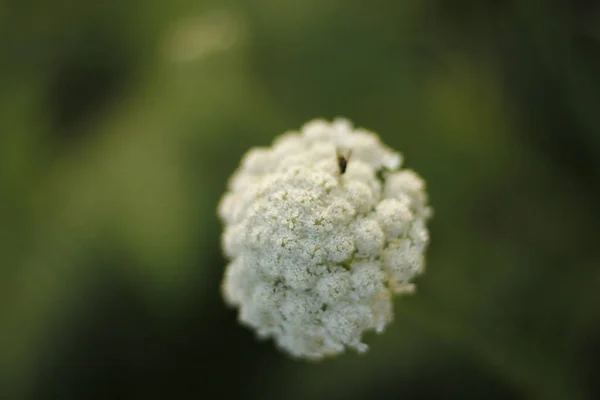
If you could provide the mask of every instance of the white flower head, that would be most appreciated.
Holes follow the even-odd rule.
[[[375,133],[353,127],[349,120],[337,119],[332,122],[314,120],[304,125],[299,132],[288,132],[276,139],[271,147],[250,149],[229,181],[228,190],[221,200],[218,212],[224,226],[222,241],[224,253],[229,259],[222,286],[222,294],[229,305],[238,308],[240,322],[256,331],[260,338],[272,338],[279,348],[296,357],[316,359],[339,354],[349,347],[363,353],[368,347],[362,340],[363,333],[372,330],[381,333],[393,317],[392,296],[414,292],[413,279],[424,271],[424,255],[430,239],[426,224],[431,214],[424,182],[414,171],[401,169],[402,155],[385,146]]]

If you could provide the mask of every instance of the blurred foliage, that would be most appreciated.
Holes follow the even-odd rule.
[[[583,399],[600,398],[597,371],[600,367],[599,255],[596,249],[600,174],[600,74],[600,5],[593,1],[371,1],[311,0],[285,3],[273,0],[77,2],[32,0],[0,3],[0,291],[0,399],[192,397],[218,393],[222,397],[264,398],[530,398]],[[219,284],[226,261],[221,256],[216,206],[229,177],[247,148],[269,144],[274,137],[315,117],[343,116],[380,133],[386,143],[404,153],[408,165],[426,178],[435,212],[427,272],[419,281],[417,295],[396,300],[396,321],[383,335],[370,335],[367,355],[350,354],[317,364],[289,360],[269,343],[259,343],[220,299]]]

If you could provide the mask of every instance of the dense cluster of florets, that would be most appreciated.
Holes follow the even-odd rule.
[[[426,223],[431,214],[423,180],[411,170],[401,169],[401,156],[383,144],[376,134],[363,129],[354,129],[348,120],[339,119],[334,121],[314,120],[304,125],[300,132],[286,132],[268,148],[254,148],[246,154],[239,169],[234,174],[219,207],[219,214],[225,226],[222,241],[225,254],[231,261],[226,270],[222,288],[226,302],[239,309],[239,320],[256,331],[261,338],[273,338],[278,347],[297,357],[316,359],[340,353],[348,346],[362,352],[368,348],[362,341],[363,332],[372,330],[380,333],[393,318],[392,295],[414,291],[412,280],[424,271],[424,255],[429,239]],[[339,151],[352,152],[344,169],[340,169]]]

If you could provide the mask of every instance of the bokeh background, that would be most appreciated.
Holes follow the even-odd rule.
[[[103,2],[66,0],[1,1],[0,5],[0,399],[143,399],[164,398],[325,399],[600,399],[600,255],[598,248],[600,185],[600,6],[596,1],[486,0],[432,1],[256,0],[108,0]],[[249,147],[267,145],[279,134],[318,117],[330,119],[340,115],[379,133],[386,143],[404,153],[406,165],[425,177],[434,208],[427,271],[419,280],[416,295],[395,300],[396,321],[381,335],[366,335],[370,350],[365,356],[351,353],[319,363],[295,362],[236,322],[236,312],[225,307],[218,290],[224,269],[216,205],[242,155]]]

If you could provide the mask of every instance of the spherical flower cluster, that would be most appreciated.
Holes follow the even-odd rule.
[[[222,284],[222,293],[228,304],[239,309],[238,317],[241,323],[254,329],[260,338],[272,338],[278,347],[296,357],[316,359],[341,353],[348,347],[363,353],[368,347],[362,340],[363,333],[370,330],[380,333],[393,318],[392,299],[394,294],[411,293],[414,289],[413,279],[424,271],[424,255],[429,239],[426,223],[431,214],[423,180],[411,170],[401,169],[401,155],[384,145],[375,133],[355,128],[345,118],[332,121],[314,120],[305,124],[299,132],[288,132],[277,138],[271,147],[250,149],[229,181],[229,186],[219,205],[219,215],[224,225],[222,240],[223,249],[229,261]]]

